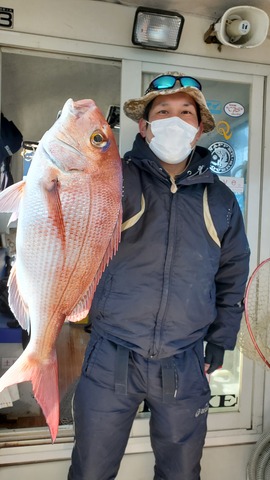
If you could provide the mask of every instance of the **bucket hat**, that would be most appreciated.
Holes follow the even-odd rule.
[[[180,77],[190,78],[191,78],[182,73],[174,72],[167,72],[167,73],[159,75],[153,79],[145,93],[142,97],[128,100],[124,104],[123,108],[127,117],[137,122],[142,118],[146,107],[156,96],[174,94],[180,92],[190,95],[195,101],[199,107],[201,119],[203,127],[203,132],[206,133],[212,131],[215,127],[215,121],[207,106],[206,100],[201,90],[193,86],[181,86],[178,80],[172,88],[151,89],[151,86],[156,79],[166,76]],[[199,82],[193,79],[196,82],[200,85]]]

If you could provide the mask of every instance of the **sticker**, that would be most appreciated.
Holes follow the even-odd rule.
[[[228,122],[224,121],[221,121],[217,123],[216,127],[219,134],[221,135],[226,139],[224,140],[228,140],[231,138],[232,134],[230,126]]]
[[[231,170],[234,165],[235,161],[235,154],[234,150],[228,143],[222,142],[215,142],[209,146],[208,149],[211,153],[212,157],[212,160],[210,164],[210,169],[215,173],[220,174],[224,174]]]
[[[212,395],[210,401],[209,406],[210,408],[214,408],[235,407],[238,403],[238,397],[234,394],[227,394],[223,395]]]
[[[207,105],[210,112],[214,115],[216,115],[222,113],[222,105],[220,101],[216,100],[207,100]]]
[[[245,110],[244,106],[237,102],[229,102],[224,106],[224,110],[227,115],[231,117],[239,117],[243,115],[245,111]]]
[[[2,7],[0,7],[0,28],[8,28],[12,29],[13,28],[14,20],[14,9],[10,8]]]
[[[17,357],[13,358],[15,357],[2,357],[1,362],[1,368],[3,369],[7,369],[14,364],[17,359]]]
[[[244,191],[244,178],[242,177],[236,177],[222,176],[221,175],[220,180],[224,183],[236,194],[242,194]]]

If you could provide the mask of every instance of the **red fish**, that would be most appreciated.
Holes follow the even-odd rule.
[[[13,384],[31,380],[34,395],[42,409],[53,440],[57,437],[59,418],[58,372],[55,343],[64,321],[77,322],[86,316],[90,308],[94,292],[104,269],[117,250],[120,237],[122,214],[122,180],[121,161],[112,131],[92,99],[74,102],[70,98],[64,105],[61,115],[40,141],[25,181],[18,182],[0,193],[0,212],[13,212],[12,218],[18,217],[16,241],[16,260],[9,277],[9,301],[11,309],[22,327],[31,332],[29,344],[20,357],[0,379],[0,391]]]

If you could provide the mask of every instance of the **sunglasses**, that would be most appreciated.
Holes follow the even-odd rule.
[[[148,88],[145,93],[145,95],[151,91],[156,90],[161,90],[172,89],[175,85],[177,81],[178,80],[181,86],[184,87],[191,87],[196,88],[202,91],[202,87],[199,81],[194,78],[187,76],[162,75],[162,76],[155,78],[150,84]]]

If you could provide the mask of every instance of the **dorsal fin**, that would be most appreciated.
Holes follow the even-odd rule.
[[[111,238],[106,251],[94,278],[88,290],[82,297],[73,310],[66,318],[66,320],[73,322],[79,321],[86,317],[90,309],[95,290],[103,272],[110,260],[117,251],[120,239],[121,233],[122,210],[120,207],[119,215]]]

